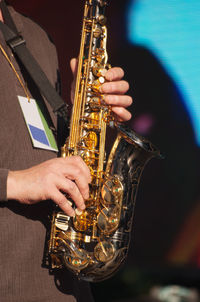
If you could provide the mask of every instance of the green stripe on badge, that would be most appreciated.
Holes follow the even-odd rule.
[[[50,129],[48,124],[42,112],[41,111],[39,105],[38,107],[38,103],[37,105],[38,111],[42,121],[42,123],[44,127],[44,129],[50,144],[53,149],[58,152],[58,149],[55,138],[54,137],[52,130]]]

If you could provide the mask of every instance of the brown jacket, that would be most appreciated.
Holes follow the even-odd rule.
[[[23,91],[14,73],[0,51],[0,202],[0,301],[5,302],[43,302],[92,301],[88,284],[77,280],[73,275],[66,270],[58,273],[54,275],[50,275],[48,269],[42,267],[46,229],[49,225],[48,217],[49,203],[45,202],[31,206],[19,204],[17,201],[6,201],[6,181],[8,170],[16,170],[25,169],[46,160],[56,157],[54,152],[37,149],[33,148],[22,114],[17,97],[18,95],[25,96]],[[57,70],[58,66],[55,48],[44,31],[36,24],[29,19],[19,14],[10,8],[11,13],[18,29],[26,40],[27,46],[49,78],[54,86],[57,79]],[[2,34],[0,31],[0,42],[9,55],[18,72],[20,73],[20,68],[15,59],[6,45]],[[41,98],[37,90],[28,78],[25,73],[22,74],[28,83],[31,94],[34,98]],[[57,122],[48,105],[47,105],[54,124]]]

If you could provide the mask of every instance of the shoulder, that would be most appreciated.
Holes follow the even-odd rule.
[[[41,26],[28,17],[17,12],[11,7],[9,7],[10,12],[16,25],[18,30],[24,38],[26,42],[27,47],[52,82],[55,82],[57,76],[58,62],[56,48],[49,36]]]
[[[50,53],[52,52],[55,56],[56,54],[56,48],[52,40],[43,28],[38,24],[30,18],[15,11],[13,7],[9,6],[9,10],[18,30],[22,35],[25,38],[27,46],[30,50],[34,49],[40,51],[44,48],[47,53],[46,54]]]

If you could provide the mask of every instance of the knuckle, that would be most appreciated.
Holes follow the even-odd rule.
[[[83,161],[81,157],[79,156],[74,156],[73,159],[74,161],[77,165],[82,164]]]
[[[118,113],[121,117],[124,113],[124,108],[123,107],[119,107],[118,112]]]
[[[75,167],[74,172],[75,177],[76,175],[76,178],[83,174],[83,172],[80,166],[76,166],[78,167]]]
[[[103,100],[104,102],[105,100],[106,104],[110,105],[111,103],[110,97],[111,96],[105,95]]]
[[[114,77],[113,67],[112,69],[108,70],[106,76],[106,77],[108,81],[112,81]]]
[[[105,97],[105,102],[109,105],[115,105],[117,103],[117,99],[118,99],[116,95],[109,95]]]
[[[113,107],[114,114],[115,113],[118,117],[119,118],[123,118],[124,114],[124,108],[122,107]]]
[[[119,96],[118,95],[114,95],[112,96],[113,100],[113,105],[117,105],[119,102]]]
[[[82,186],[82,192],[84,193],[88,193],[89,192],[89,188],[87,183],[83,183]]]
[[[112,81],[113,77],[113,68],[112,68],[107,71],[105,76],[108,81]]]
[[[76,186],[74,182],[73,181],[69,181],[67,185],[69,193],[70,192],[76,190]]]
[[[60,198],[56,200],[58,201],[56,202],[59,207],[61,208],[65,205],[66,201],[64,199]]]
[[[49,199],[53,199],[53,194],[51,189],[46,190],[45,188],[42,188],[42,191],[40,195],[42,201]]]
[[[112,94],[115,89],[115,83],[113,82],[108,82],[110,83],[106,83],[102,85],[102,89],[104,93],[111,93]]]
[[[112,80],[113,82],[116,77],[116,70],[114,69],[113,68],[110,72],[109,80],[112,82]]]
[[[115,82],[112,82],[108,84],[108,87],[109,93],[113,93],[115,90],[116,86]]]

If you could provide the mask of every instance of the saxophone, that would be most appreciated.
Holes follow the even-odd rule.
[[[126,258],[128,250],[131,233],[134,206],[137,189],[142,171],[145,165],[152,157],[159,156],[159,152],[150,142],[139,136],[122,124],[115,122],[110,107],[105,104],[99,88],[105,81],[104,75],[105,69],[109,69],[107,50],[106,52],[107,35],[105,11],[108,2],[104,0],[87,0],[85,5],[79,59],[74,102],[70,125],[70,133],[61,152],[62,157],[77,155],[81,156],[90,169],[92,179],[89,198],[86,202],[86,208],[81,214],[71,218],[57,208],[52,215],[51,229],[48,252],[50,256],[52,269],[66,267],[73,272],[81,279],[93,282],[102,281],[112,276],[119,268]],[[119,132],[107,159],[105,151],[107,125],[114,125]]]

